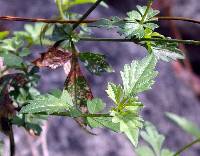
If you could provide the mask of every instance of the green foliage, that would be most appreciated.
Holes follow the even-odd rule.
[[[140,145],[140,146],[136,148],[136,152],[138,156],[169,156],[173,156],[174,154],[173,152],[167,149],[164,149],[162,148],[165,138],[163,135],[159,134],[159,133],[154,126],[154,125],[149,122],[145,122],[145,131],[141,131],[141,135],[142,139],[148,143],[148,147],[147,145]]]
[[[119,125],[118,123],[114,123],[112,122],[112,118],[110,117],[87,117],[87,121],[90,127],[95,128],[105,128],[103,127],[108,128],[111,130],[115,132],[119,132]]]
[[[0,40],[2,40],[6,38],[9,34],[9,31],[3,31],[1,32],[0,33]]]
[[[80,60],[84,63],[85,66],[92,74],[99,75],[104,72],[112,72],[112,68],[110,66],[106,61],[105,59],[105,55],[95,53],[85,52],[84,53],[80,53],[79,56]]]
[[[145,12],[147,8],[146,6],[137,6],[137,11],[135,10],[127,13],[128,18],[125,18],[126,22],[125,24],[120,31],[125,37],[130,38],[136,37],[137,38],[143,38],[145,35],[145,28],[147,28],[153,30],[159,27],[158,26],[158,25],[154,23],[152,23],[158,19],[154,17],[158,14],[159,14],[159,11],[157,10],[153,10],[151,7],[148,12],[145,16]],[[144,15],[145,17],[144,20],[142,23],[142,19],[143,17]]]
[[[132,143],[136,146],[138,142],[139,130],[142,126],[142,120],[140,116],[139,117],[139,112],[143,105],[139,102],[137,97],[135,96],[139,93],[148,89],[153,85],[154,81],[153,79],[156,77],[157,73],[158,72],[154,71],[155,67],[157,61],[154,55],[150,55],[145,58],[141,60],[137,61],[133,61],[130,65],[126,65],[125,64],[124,69],[121,73],[122,80],[123,82],[123,86],[110,83],[108,84],[108,88],[106,91],[108,95],[114,102],[117,106],[117,107],[112,110],[111,114],[113,117],[112,121],[115,123],[119,123],[120,125],[120,131],[125,133]]]
[[[139,132],[139,128],[142,128],[143,124],[142,123],[142,119],[139,117],[138,116],[135,111],[129,110],[127,108],[126,112],[122,112],[118,113],[117,111],[112,111],[111,114],[113,116],[112,121],[114,123],[119,123],[120,127],[120,132],[122,132],[126,134],[126,135],[134,146],[137,146],[138,142]]]
[[[100,99],[98,98],[94,98],[96,99],[90,100],[87,101],[87,105],[88,111],[92,114],[98,113],[102,111],[103,111],[103,110],[105,106],[104,102]]]
[[[46,120],[46,117],[38,115],[26,114],[21,114],[17,116],[16,116],[11,120],[12,124],[14,124],[20,127],[23,127],[30,132],[31,131],[33,131],[35,135],[40,135],[40,134],[42,131],[41,125],[42,125],[43,120]]]
[[[25,106],[21,109],[20,113],[39,113],[44,112],[48,114],[58,113],[59,112],[63,112],[67,110],[69,110],[70,107],[73,106],[72,100],[68,92],[64,90],[61,96],[61,97],[58,98],[52,95],[48,94],[43,96],[44,95],[41,95],[32,100],[28,101],[29,104]]]
[[[126,65],[125,64],[124,69],[121,73],[122,81],[123,79],[124,93],[126,95],[135,95],[146,90],[151,89],[151,87],[154,83],[154,79],[157,75],[159,73],[154,70],[157,62],[157,60],[154,55],[151,54],[145,58],[139,61],[133,61],[130,65]]]
[[[175,153],[167,149],[163,148],[165,137],[159,133],[153,125],[148,122],[144,123],[140,113],[144,106],[138,98],[138,94],[151,89],[152,86],[158,73],[155,69],[158,60],[169,61],[184,58],[176,42],[170,38],[156,32],[155,29],[159,27],[156,23],[159,11],[151,9],[152,0],[149,0],[148,6],[137,6],[137,10],[129,11],[126,18],[120,18],[115,16],[108,19],[104,18],[97,21],[91,24],[80,23],[75,31],[72,23],[65,24],[51,23],[46,24],[36,23],[34,26],[29,24],[24,26],[24,31],[19,31],[12,33],[6,31],[0,32],[0,62],[0,101],[1,105],[0,114],[0,120],[5,117],[11,124],[23,127],[36,135],[40,135],[42,122],[47,119],[48,115],[67,116],[72,118],[78,122],[80,126],[85,129],[90,128],[107,128],[115,132],[124,133],[135,147],[138,143],[138,139],[140,135],[147,145],[136,147],[137,156],[171,156]],[[92,27],[103,28],[111,30],[115,29],[121,36],[120,40],[114,39],[110,41],[133,41],[139,45],[144,46],[148,52],[146,56],[140,60],[133,60],[130,64],[126,64],[121,72],[122,84],[117,85],[109,81],[106,92],[115,105],[104,114],[106,104],[99,98],[94,98],[91,87],[81,69],[79,59],[91,74],[101,76],[102,73],[114,72],[106,60],[106,56],[101,54],[88,52],[80,53],[76,44],[84,39],[85,36],[91,38]],[[63,91],[56,89],[47,94],[41,95],[39,91],[36,89],[40,76],[38,75],[39,69],[48,64],[54,64],[56,63],[64,67],[66,78]],[[60,15],[54,18],[64,20],[78,20],[87,15],[83,15],[71,12],[70,9],[77,5],[97,2],[97,0],[55,0]],[[200,131],[198,126],[191,122],[185,119],[172,114],[168,113],[168,117],[175,122],[187,132],[197,137],[200,137]],[[51,46],[47,52],[41,54],[41,58],[36,59],[37,63],[25,59],[32,53],[32,47],[41,44]],[[97,6],[92,6],[88,11],[92,10]],[[144,125],[145,130],[140,132]],[[40,65],[41,61],[44,65]],[[105,3],[100,3],[105,6]]]
[[[200,130],[199,126],[183,117],[181,117],[175,114],[171,113],[167,112],[169,113],[166,113],[167,117],[171,120],[177,125],[181,128],[186,132],[189,134],[190,134],[198,138],[200,137]]]

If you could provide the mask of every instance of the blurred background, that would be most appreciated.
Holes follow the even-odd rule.
[[[174,151],[177,150],[187,143],[191,142],[195,138],[185,133],[166,118],[165,112],[172,112],[185,117],[200,125],[200,120],[199,116],[200,112],[200,47],[194,46],[188,46],[180,45],[180,47],[185,53],[187,57],[183,62],[178,62],[168,63],[160,62],[157,69],[160,73],[152,90],[140,95],[141,99],[146,106],[142,114],[145,119],[155,124],[159,131],[166,136],[165,146]],[[78,126],[73,120],[66,118],[51,118],[43,125],[43,132],[40,137],[30,136],[24,129],[15,128],[17,132],[15,135],[16,140],[17,152],[16,156],[95,156],[136,156],[134,149],[131,144],[124,136],[105,130],[94,129],[97,136],[89,135]],[[121,83],[119,72],[125,63],[129,63],[136,58],[142,58],[145,53],[145,49],[132,43],[96,43],[84,42],[79,45],[80,51],[92,51],[104,53],[115,70],[115,73],[109,74],[105,74],[100,77],[91,75],[86,71],[84,71],[89,81],[95,96],[102,97],[108,104],[110,101],[106,97],[105,89],[107,85],[107,81],[112,81],[117,83]],[[55,17],[58,13],[55,5],[54,0],[0,0],[0,16],[7,16],[5,15],[42,18],[48,18]],[[161,16],[182,16],[200,20],[200,0],[155,0],[153,8],[161,10]],[[167,36],[170,36],[174,38],[199,40],[200,30],[200,26],[191,23],[170,21],[170,22],[163,21],[159,22],[161,26],[158,31]],[[126,15],[126,12],[136,8],[137,4],[145,4],[147,0],[107,0],[108,8],[104,8],[100,6],[89,16],[93,18],[107,17],[115,15],[123,17]],[[41,71],[42,77],[39,87],[42,93],[54,88],[62,88],[66,76],[61,68],[52,72],[45,69]],[[23,29],[24,22],[10,22],[2,21],[0,24],[0,30],[18,30]],[[200,156],[200,145],[197,144],[183,154],[183,156]],[[117,35],[113,32],[95,30],[96,35],[107,37],[114,37]],[[90,5],[84,5],[73,9],[83,14]],[[8,156],[9,141],[5,137],[4,152],[3,156]],[[41,51],[35,48],[33,57],[39,56],[37,53]]]

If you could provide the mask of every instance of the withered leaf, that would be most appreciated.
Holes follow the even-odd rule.
[[[10,134],[11,128],[9,121],[9,117],[15,115],[15,107],[13,106],[13,102],[9,94],[9,89],[14,83],[19,82],[19,85],[24,83],[24,81],[22,81],[22,74],[9,74],[0,78],[0,122],[2,129],[3,132],[8,135]]]
[[[93,99],[93,95],[90,87],[80,68],[80,66],[77,59],[75,58],[73,58],[71,62],[71,66],[72,66],[70,71],[65,82],[65,88],[71,95],[74,100],[74,103],[82,109],[82,110],[80,111],[85,112],[87,111],[86,107],[82,107],[87,105],[87,100],[89,100]]]
[[[64,65],[67,61],[71,59],[72,54],[70,52],[62,50],[63,49],[57,49],[59,48],[52,46],[54,47],[49,48],[47,52],[42,53],[40,58],[37,59],[32,62],[33,64],[39,67],[48,67],[52,69],[55,69],[59,67]]]

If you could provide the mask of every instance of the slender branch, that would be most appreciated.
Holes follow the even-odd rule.
[[[83,37],[79,39],[82,41],[100,41],[105,42],[103,41],[108,42],[132,42],[137,43],[143,41],[148,41],[163,42],[176,43],[191,44],[196,45],[200,45],[200,41],[191,40],[187,40],[173,39],[166,39],[154,38],[148,39],[150,38],[144,38],[137,40],[139,39],[128,39],[112,38],[91,38]]]
[[[159,17],[161,16],[157,17],[159,21],[160,20],[173,20],[182,21],[189,22],[193,23],[200,24],[200,21],[198,20],[193,19],[184,17],[180,17],[166,16]]]
[[[0,16],[0,20],[13,21],[29,22],[36,22],[49,23],[53,23],[68,24],[73,24],[78,22],[78,20],[62,20],[52,19],[36,18],[28,18],[24,17],[8,16]],[[98,21],[96,20],[85,20],[80,23],[90,23]]]
[[[0,16],[0,20],[12,21],[27,22],[37,22],[48,23],[52,23],[69,24],[74,24],[78,22],[78,20],[61,20],[53,19],[37,18],[28,18],[24,17],[10,16]],[[173,20],[189,22],[193,23],[200,24],[200,21],[198,20],[193,19],[189,18],[181,17],[173,17],[169,16],[171,17],[165,16],[157,16],[159,17],[154,17],[157,18],[159,20]],[[80,23],[92,23],[97,21],[100,19],[90,19],[88,20],[84,20]]]
[[[82,20],[83,22],[85,18],[86,19],[93,10],[104,0],[97,0],[86,12],[79,20],[78,22],[73,25],[73,30],[75,30],[82,22]]]
[[[176,152],[173,156],[177,156],[181,154],[183,152],[188,149],[195,144],[200,142],[200,138],[197,139],[186,145]]]

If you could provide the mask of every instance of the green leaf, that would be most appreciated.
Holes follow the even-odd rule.
[[[157,76],[158,72],[154,70],[156,69],[155,68],[157,61],[154,55],[152,54],[139,61],[133,61],[130,65],[126,65],[125,64],[124,69],[121,73],[121,76],[123,81],[124,91],[125,95],[136,95],[136,94],[144,91],[150,89],[153,84],[154,84],[154,80],[153,79]]]
[[[137,10],[133,10],[133,11],[127,13],[128,18],[125,18],[126,22],[122,28],[120,28],[119,32],[123,34],[124,36],[128,38],[132,38],[134,37],[139,38],[139,39],[144,37],[145,35],[145,28],[147,28],[153,30],[159,27],[157,24],[154,23],[152,23],[158,19],[154,17],[158,14],[159,14],[159,11],[157,10],[153,10],[151,7],[146,15],[144,21],[141,23],[143,17],[147,8],[146,6],[137,6]]]
[[[30,50],[27,48],[23,48],[22,51],[19,52],[19,56],[24,57],[29,55],[30,54]]]
[[[167,149],[163,149],[161,152],[161,156],[174,156],[175,153]]]
[[[115,103],[116,104],[118,105],[120,102],[123,96],[123,89],[121,85],[116,85],[112,83],[108,83],[107,90],[106,91],[108,95]]]
[[[152,46],[152,50],[154,54],[157,58],[162,60],[168,62],[172,60],[183,59],[185,58],[183,53],[182,51],[178,49],[178,44],[176,43],[159,42],[154,42]]]
[[[26,114],[23,115],[22,114],[18,115],[12,118],[11,122],[13,122],[11,123],[20,127],[24,127],[25,129],[29,131],[31,130],[33,131],[35,135],[40,135],[40,134],[42,130],[41,126],[44,120],[48,119],[47,118],[46,116],[36,115],[28,114],[24,115]]]
[[[42,31],[44,24],[42,23],[37,23],[33,25],[29,24],[27,24],[24,26],[25,32],[29,35],[26,37],[28,37],[30,41],[31,39],[31,42],[35,43],[39,41],[40,37],[40,35]]]
[[[105,104],[101,99],[97,98],[90,100],[87,101],[87,105],[88,111],[92,114],[94,114],[100,112],[105,108]]]
[[[115,111],[111,111],[111,115],[113,116],[112,121],[114,123],[119,123],[120,125],[120,131],[126,134],[126,135],[134,146],[137,146],[138,142],[139,133],[139,129],[142,128],[143,124],[142,123],[142,119],[133,111],[119,112]]]
[[[150,147],[143,145],[145,146],[140,146],[135,149],[135,150],[137,154],[137,156],[155,156],[154,153]]]
[[[64,90],[60,98],[58,98],[54,96],[49,94],[41,96],[39,96],[33,100],[31,100],[28,102],[29,104],[25,106],[21,109],[20,113],[24,114],[29,113],[37,113],[44,112],[48,114],[56,113],[61,112],[68,110],[69,110],[70,107],[73,106],[72,99],[67,91]]]
[[[87,117],[87,121],[89,125],[93,128],[100,128],[105,127],[111,129],[113,131],[118,132],[119,130],[119,125],[118,123],[114,123],[112,122],[112,118],[110,117]]]
[[[16,67],[21,67],[23,60],[22,58],[12,53],[7,51],[2,51],[4,52],[0,52],[0,56],[4,58],[4,62],[6,66],[11,68]]]
[[[160,153],[163,143],[165,139],[165,137],[163,135],[159,134],[155,127],[149,122],[146,122],[145,125],[145,131],[143,131],[140,133],[143,139],[150,144],[156,154],[156,155],[160,155]]]
[[[102,28],[111,29],[120,27],[124,26],[125,23],[126,22],[118,17],[114,16],[114,17],[109,18],[111,19],[107,19],[103,18],[89,25],[91,27],[95,27]]]
[[[9,31],[1,31],[0,34],[0,40],[2,40],[6,38],[9,34]]]
[[[191,121],[190,121],[183,117],[181,117],[175,114],[171,113],[167,112],[169,113],[166,113],[166,115],[169,119],[173,121],[181,128],[186,132],[198,138],[199,136],[200,138],[200,129],[196,124]]]
[[[59,89],[55,89],[51,91],[50,90],[50,94],[58,98],[60,98],[62,94],[62,91]]]
[[[99,75],[104,72],[112,72],[112,69],[106,61],[105,55],[93,53],[87,52],[83,52],[85,53],[80,53],[79,56],[80,60],[84,63],[85,66],[92,74]]]

